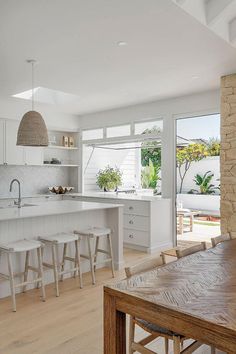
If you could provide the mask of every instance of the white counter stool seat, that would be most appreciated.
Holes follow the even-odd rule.
[[[42,297],[42,301],[45,301],[45,290],[43,278],[42,252],[43,245],[40,241],[23,239],[18,241],[7,243],[0,243],[0,252],[7,255],[8,268],[9,274],[7,275],[0,272],[0,277],[10,281],[11,293],[13,309],[15,313],[16,309],[15,289],[19,287],[23,287],[23,292],[25,292],[27,285],[34,283],[41,284]],[[14,273],[13,269],[12,260],[12,255],[18,253],[23,253],[26,252],[25,263],[25,267],[24,272],[20,273]],[[37,251],[38,267],[35,267],[29,264],[30,253],[35,250]],[[30,270],[38,274],[35,280],[28,280],[28,271]],[[23,282],[16,284],[14,278],[23,274]]]
[[[107,262],[105,263],[110,262],[111,265],[112,275],[114,278],[114,269],[113,254],[111,236],[111,230],[110,228],[102,227],[90,227],[92,228],[84,229],[78,229],[74,231],[75,234],[85,238],[87,239],[88,251],[88,255],[81,254],[81,258],[83,258],[88,259],[90,263],[90,267],[92,278],[92,283],[95,284],[95,275],[96,267],[99,263],[97,261],[98,252],[104,254],[108,256],[109,257],[102,261],[102,263]],[[107,238],[108,248],[108,250],[99,248],[99,240],[102,236]],[[93,253],[92,251],[92,247],[91,240],[92,240],[95,239],[95,249]]]
[[[63,281],[63,275],[67,273],[71,273],[73,272],[75,276],[79,274],[80,282],[80,288],[83,287],[81,266],[80,257],[80,237],[72,233],[61,233],[57,234],[40,237],[38,239],[47,245],[51,248],[52,258],[52,264],[47,263],[43,261],[43,266],[50,269],[53,269],[54,273],[54,279],[56,292],[56,296],[59,297],[59,276],[61,277],[61,281]],[[75,245],[75,256],[73,257],[67,255],[67,245],[73,241]],[[63,245],[63,254],[61,263],[59,260],[59,245]],[[65,262],[67,261],[73,262],[74,266],[68,269],[65,269]]]

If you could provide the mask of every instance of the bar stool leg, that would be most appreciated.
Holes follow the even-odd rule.
[[[114,270],[113,254],[112,243],[111,239],[111,235],[109,233],[107,236],[109,245],[109,249],[111,261],[111,266],[113,279],[115,277]]]
[[[45,301],[46,300],[45,291],[44,281],[43,277],[43,273],[42,256],[42,252],[41,252],[42,250],[40,246],[37,250],[38,262],[38,277],[41,278],[41,287],[42,297],[42,301]]]
[[[43,264],[44,250],[44,246],[42,246],[41,248],[41,252],[42,266],[42,270],[43,268]],[[40,282],[37,282],[36,288],[39,289],[40,287]]]
[[[92,284],[95,285],[95,278],[94,269],[93,258],[92,254],[91,249],[90,237],[87,237],[88,251],[89,254],[90,268],[92,276]]]
[[[12,264],[11,254],[8,251],[7,254],[7,259],[8,263],[9,277],[10,282],[11,294],[12,300],[13,312],[16,312],[16,306],[15,291],[14,276]]]
[[[78,266],[79,268],[78,261],[78,251],[79,253],[78,248],[78,240],[75,240],[75,259],[74,266],[76,269],[74,272],[74,277],[75,279],[77,275],[78,277]]]
[[[58,278],[58,258],[57,256],[58,252],[56,250],[56,246],[53,242],[52,247],[52,257],[53,265],[54,277],[56,292],[56,296],[59,297],[59,293]]]
[[[81,290],[83,287],[82,272],[81,268],[80,253],[80,240],[76,240],[75,242],[76,252],[76,257],[75,255],[77,266],[77,272],[79,271],[80,286]]]
[[[30,252],[28,251],[26,251],[25,265],[24,274],[24,282],[26,282],[28,278],[28,272],[29,260]],[[23,288],[23,294],[26,290],[26,285],[24,285]]]
[[[65,268],[65,260],[67,248],[67,243],[65,243],[63,247],[63,255],[62,262],[61,271],[63,272]],[[64,274],[61,274],[61,279],[59,280],[63,281]]]
[[[99,244],[99,237],[96,237],[95,253],[94,260],[94,272],[96,272],[96,268],[97,256]]]

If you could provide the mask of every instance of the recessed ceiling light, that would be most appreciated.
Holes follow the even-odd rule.
[[[117,42],[117,45],[120,46],[127,46],[128,44],[128,43],[124,41],[121,41]]]
[[[193,80],[199,79],[199,76],[195,75],[193,76],[192,77]]]

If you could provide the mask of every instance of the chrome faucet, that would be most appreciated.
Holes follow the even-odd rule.
[[[14,201],[14,205],[17,205],[19,209],[20,207],[21,209],[21,185],[19,180],[17,179],[13,179],[10,184],[10,192],[12,192],[12,186],[15,181],[18,185],[19,189],[18,200],[18,202]]]

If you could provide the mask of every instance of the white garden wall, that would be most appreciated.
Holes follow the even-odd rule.
[[[191,166],[185,177],[183,185],[182,193],[187,193],[192,189],[198,189],[193,180],[196,174],[200,174],[202,175],[206,173],[207,171],[211,171],[214,175],[212,182],[215,186],[219,186],[220,182],[219,180],[220,178],[220,165],[219,156],[214,156],[216,157],[209,157],[202,160],[198,162],[194,162]],[[179,174],[177,169],[177,193],[179,193],[180,189],[180,179]],[[219,190],[216,190],[215,194],[219,194]],[[184,168],[182,168],[182,173],[184,170]]]
[[[220,216],[220,196],[218,195],[203,195],[183,194],[178,194],[177,197],[177,208],[183,208],[187,209],[198,210],[208,212],[210,211],[212,215],[219,216]]]

